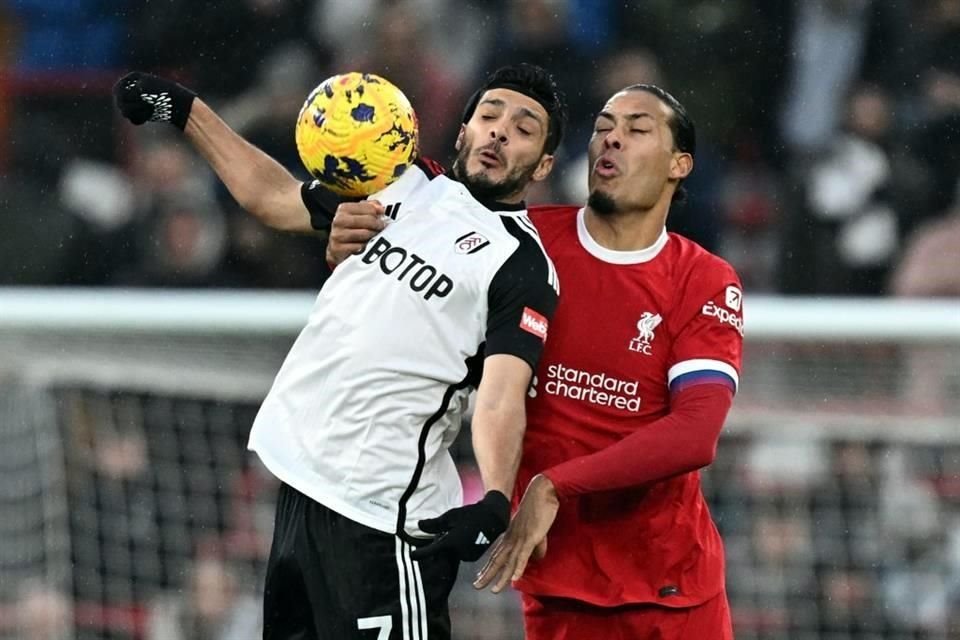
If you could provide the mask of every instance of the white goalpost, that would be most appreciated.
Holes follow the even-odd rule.
[[[48,638],[119,638],[162,640],[179,627],[203,629],[232,624],[237,638],[256,638],[263,565],[271,534],[274,483],[244,446],[257,407],[312,306],[314,294],[241,291],[169,291],[0,288],[0,640],[31,637],[25,629],[46,628]],[[946,639],[960,634],[960,303],[904,300],[794,299],[754,296],[745,303],[746,345],[741,387],[713,465],[704,474],[706,491],[727,548],[728,587],[738,639]],[[465,566],[451,606],[456,638],[523,638],[515,596],[476,594],[469,585],[472,569]],[[465,470],[464,484],[474,483],[467,446],[454,449]]]

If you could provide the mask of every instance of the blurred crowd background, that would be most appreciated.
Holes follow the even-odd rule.
[[[449,164],[464,101],[487,72],[506,62],[531,61],[551,69],[569,97],[572,124],[551,180],[532,195],[531,202],[583,202],[586,194],[586,146],[595,114],[609,95],[629,83],[654,82],[674,93],[697,121],[698,150],[687,203],[671,212],[669,226],[727,258],[740,273],[749,294],[960,297],[960,0],[0,0],[0,285],[52,285],[317,289],[328,275],[322,241],[268,231],[244,213],[172,126],[129,126],[113,108],[110,86],[126,70],[139,69],[174,77],[203,96],[233,127],[305,180],[292,133],[306,93],[329,75],[353,69],[383,74],[405,90],[421,117],[423,153]],[[729,588],[738,639],[943,640],[960,637],[960,452],[955,428],[960,410],[957,350],[868,343],[842,346],[805,343],[756,345],[747,340],[748,381],[715,463],[705,474],[709,499],[727,546]],[[260,584],[272,521],[273,481],[244,449],[257,398],[104,388],[91,379],[37,390],[0,380],[0,536],[0,639],[239,640],[258,637]],[[475,595],[464,581],[455,594],[453,616],[463,638],[521,638],[515,597]],[[456,448],[468,497],[478,486],[464,438]],[[205,365],[228,349],[256,355],[263,338],[201,351]],[[259,365],[272,374],[285,350],[281,343]],[[791,433],[770,411],[799,416]]]
[[[131,127],[121,120],[111,103],[110,86],[122,72],[133,68],[166,74],[195,89],[240,132],[305,179],[292,138],[296,115],[308,91],[331,74],[356,69],[383,74],[403,88],[422,117],[424,154],[448,163],[464,100],[486,73],[503,63],[529,60],[551,69],[568,95],[573,125],[559,153],[558,169],[531,202],[582,202],[585,195],[585,148],[595,113],[615,90],[635,82],[660,83],[685,103],[697,123],[699,142],[688,205],[672,212],[669,225],[733,262],[749,291],[850,295],[960,295],[960,218],[957,214],[960,134],[960,0],[328,0],[7,0],[0,4],[0,233],[0,283],[44,284],[317,288],[327,276],[318,242],[269,233],[242,214],[224,189],[170,127]]]

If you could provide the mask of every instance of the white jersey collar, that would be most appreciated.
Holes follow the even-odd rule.
[[[609,249],[602,246],[591,237],[585,223],[585,209],[581,208],[577,215],[577,230],[580,243],[588,253],[605,262],[616,264],[636,264],[648,262],[656,257],[667,243],[669,237],[664,227],[656,241],[650,246],[643,249],[630,251],[618,251]]]

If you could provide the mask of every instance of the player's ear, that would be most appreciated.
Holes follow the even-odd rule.
[[[554,164],[554,156],[550,154],[543,154],[532,176],[533,181],[542,181],[549,175],[553,168]]]
[[[670,169],[670,179],[682,180],[687,177],[691,172],[693,168],[693,158],[691,154],[683,152],[675,152],[672,157]]]
[[[461,124],[456,140],[455,145],[455,150],[460,151],[463,145],[464,141],[466,128],[465,124]]]

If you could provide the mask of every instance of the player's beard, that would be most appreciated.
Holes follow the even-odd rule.
[[[589,194],[587,204],[590,209],[600,217],[607,217],[616,214],[619,210],[618,204],[610,194],[598,190],[594,190]]]
[[[532,179],[539,163],[539,159],[528,165],[516,167],[499,181],[494,181],[481,173],[471,175],[467,172],[466,165],[467,159],[473,149],[465,146],[459,151],[453,166],[453,175],[467,187],[470,192],[477,200],[489,202],[502,201],[523,191]]]

